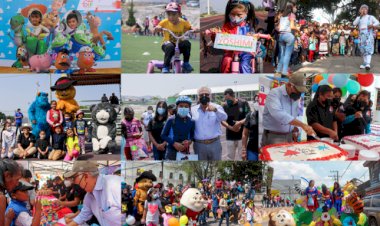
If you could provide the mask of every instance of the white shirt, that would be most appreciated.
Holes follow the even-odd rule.
[[[15,226],[30,226],[32,225],[33,217],[31,216],[26,212],[21,212],[18,216],[16,220],[15,221]]]
[[[150,120],[154,118],[154,114],[152,112],[151,114],[148,112],[144,112],[141,117],[143,118],[143,123],[146,127],[147,126]]]
[[[121,212],[121,185],[122,179],[120,176],[110,175],[99,175],[93,192],[89,193],[85,195],[83,203],[83,207],[80,213],[74,220],[77,224],[82,224],[90,219],[94,214],[98,221],[101,226],[105,226],[120,225],[120,222],[125,221],[125,216]]]
[[[249,221],[253,220],[252,210],[251,209],[247,207],[246,209],[245,207],[245,212],[247,221]]]
[[[361,17],[357,17],[353,23],[353,25],[357,26],[358,24],[360,32],[367,29],[368,27],[368,25],[378,26],[379,24],[379,22],[374,16],[370,15],[365,15],[360,18]]]

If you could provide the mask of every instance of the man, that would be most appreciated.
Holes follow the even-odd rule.
[[[17,147],[14,151],[14,155],[18,158],[24,158],[29,157],[35,154],[37,151],[36,147],[34,145],[36,141],[36,140],[35,136],[31,133],[30,132],[32,128],[29,124],[25,123],[21,128],[22,133],[20,133],[17,139]]]
[[[154,118],[154,111],[152,106],[148,106],[147,111],[142,114],[141,117],[141,121],[143,125],[144,129],[144,136],[143,136],[149,151],[151,148],[151,142],[149,138],[149,132],[147,130],[148,125],[150,121]]]
[[[101,102],[109,102],[109,101],[105,93],[104,93],[101,99]]]
[[[19,181],[25,186],[30,187],[30,186],[34,187],[31,183],[32,175],[31,171],[27,169],[26,168],[23,172],[22,177]],[[32,208],[35,204],[36,194],[35,189],[30,189],[32,190],[28,190],[28,193],[29,199],[26,203],[26,206],[29,211],[30,211],[34,208]]]
[[[119,100],[117,96],[113,93],[112,94],[109,99],[110,103],[114,105],[119,105]]]
[[[243,100],[236,98],[233,90],[229,88],[224,91],[225,102],[223,106],[224,111],[226,112],[228,117],[227,120],[222,122],[222,124],[226,129],[227,149],[223,154],[223,160],[242,160],[242,156],[241,151],[242,149],[241,144],[242,136],[246,115],[250,112],[250,108],[247,102]]]
[[[64,186],[62,178],[58,176],[56,176],[53,181],[53,187],[52,191],[53,191],[52,195],[53,195],[58,199],[62,197],[65,193],[65,186]]]
[[[242,158],[243,160],[254,161],[258,161],[259,149],[258,139],[259,135],[259,127],[258,110],[254,109],[249,113],[247,114],[242,135]]]
[[[220,123],[227,119],[227,115],[221,106],[211,102],[211,89],[207,87],[202,87],[198,89],[198,98],[199,104],[192,107],[191,112],[192,118],[195,122],[195,126],[194,137],[195,140],[194,145],[194,151],[198,156],[199,160],[222,160],[222,147],[220,137],[222,134],[221,127]]]
[[[298,131],[297,127],[301,128],[309,135],[315,135],[314,129],[295,118],[298,116],[298,107],[301,94],[307,91],[303,74],[294,74],[289,78],[289,82],[279,87],[272,89],[267,96],[263,114],[263,128],[264,130],[262,140],[262,146],[280,143],[293,143],[293,133]]]
[[[68,226],[77,226],[82,224],[91,219],[94,214],[101,226],[120,225],[120,222],[124,222],[125,220],[121,210],[121,184],[122,180],[121,177],[114,175],[100,175],[98,169],[96,162],[92,161],[75,161],[72,170],[64,174],[64,178],[71,179],[76,184],[86,191],[86,194],[83,201],[83,207],[78,215],[74,215],[66,216],[65,220]]]
[[[20,109],[21,108],[18,108],[15,114],[16,131],[15,133],[17,136],[18,129],[21,127],[22,123],[23,115]]]

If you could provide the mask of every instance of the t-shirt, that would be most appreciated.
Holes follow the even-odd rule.
[[[84,135],[85,133],[85,128],[87,128],[87,124],[86,120],[82,119],[77,119],[76,121],[75,119],[74,126],[76,128],[78,136],[79,135]]]
[[[74,123],[71,121],[64,121],[63,124],[63,132],[66,133],[66,132],[69,128],[73,129],[74,127]]]
[[[33,221],[33,218],[29,213],[25,212],[21,212],[18,216],[15,221],[15,226],[31,226]]]
[[[78,198],[82,201],[83,200],[86,193],[79,185],[75,184],[73,186],[69,187],[65,187],[66,200],[68,201],[72,201],[76,198],[74,197],[80,197]],[[78,207],[76,206],[72,207],[69,208],[75,213],[78,209]]]
[[[283,17],[280,18],[279,29],[280,32],[286,32],[290,33],[291,32],[290,21],[292,20],[294,21],[296,19],[295,14],[292,13],[287,16]]]
[[[21,124],[22,122],[23,114],[20,112],[16,112],[15,115],[15,119],[16,117],[15,121],[17,124]],[[21,118],[18,118],[19,117]]]
[[[249,130],[249,137],[247,146],[247,150],[252,150],[250,151],[258,152],[258,136],[259,132],[258,117],[258,113],[255,111],[253,111],[247,114],[244,126],[246,128]]]
[[[237,103],[234,103],[233,106],[229,106],[226,104],[223,105],[223,108],[226,113],[228,117],[227,119],[227,123],[231,126],[235,125],[236,122],[245,119],[246,115],[250,112],[250,108],[248,104],[249,103],[244,100],[242,100],[238,99]],[[239,132],[234,132],[228,129],[226,131],[226,136],[227,140],[241,140],[242,136],[243,126],[242,126]]]
[[[253,212],[250,208],[246,207],[244,213],[245,211],[247,221],[252,221],[253,219],[253,213],[251,212]]]
[[[149,120],[150,121],[154,118],[154,114],[153,113],[145,112],[144,112],[141,117],[142,117],[143,120],[143,124],[147,126],[149,124]]]
[[[152,133],[152,135],[158,144],[161,144],[163,141],[161,137],[161,134],[165,124],[165,121],[155,121],[153,120],[155,119],[149,121],[149,122],[146,130]]]
[[[312,101],[308,106],[306,110],[307,121],[310,126],[314,123],[318,123],[327,128],[332,129],[333,129],[333,122],[337,121],[336,116],[335,118],[334,110],[333,106],[325,107],[321,105],[318,101]],[[317,131],[316,132],[318,137],[330,137],[326,134],[323,134]],[[311,139],[310,136],[309,139]]]
[[[122,120],[121,126],[122,134],[126,140],[126,144],[125,147],[130,147],[130,145],[129,143],[135,139],[132,136],[133,134],[138,133],[140,132],[141,124],[140,120],[134,119],[128,122],[125,118],[124,120]]]
[[[58,192],[58,194],[53,194],[57,199],[62,195],[66,194],[65,193],[65,187],[63,183],[59,184],[57,184],[53,186],[52,190]]]
[[[147,210],[146,219],[147,226],[149,223],[153,223],[157,225],[158,225],[159,221],[159,216],[160,214],[159,209],[162,208],[161,201],[159,199],[149,202],[146,200],[144,205],[144,209]]]
[[[64,147],[66,135],[62,133],[58,134],[53,134],[52,139],[52,145],[53,149],[58,150],[64,150]]]
[[[75,148],[79,149],[79,144],[78,137],[74,136],[76,137],[67,137],[66,142],[67,145],[69,150],[73,150]]]
[[[45,151],[46,149],[49,145],[49,141],[48,141],[44,139],[38,139],[36,143],[36,147],[41,149],[41,151]]]
[[[304,35],[303,33],[301,37],[302,47],[304,49],[308,49],[309,45],[308,47],[309,43],[309,38],[308,34],[304,33]]]
[[[181,18],[180,18],[178,23],[175,25],[172,23],[167,19],[162,20],[158,25],[163,28],[165,28],[173,32],[176,36],[180,36],[182,35],[189,30],[191,30],[191,26],[189,22],[184,20]],[[165,31],[163,32],[164,36],[163,42],[165,42],[163,43],[170,41],[168,42],[176,43],[176,39],[168,32]]]
[[[25,137],[24,133],[22,133],[18,136],[17,143],[20,144],[21,144],[22,148],[26,148],[32,143],[34,144],[36,140],[34,135],[30,133],[28,137]]]

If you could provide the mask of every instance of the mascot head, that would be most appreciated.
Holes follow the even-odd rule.
[[[294,226],[296,225],[293,217],[292,214],[285,210],[280,210],[277,212],[272,212],[269,216],[269,226]]]
[[[136,183],[139,189],[141,189],[147,191],[151,188],[153,187],[153,181],[156,181],[157,179],[155,175],[148,171],[144,171],[137,179],[136,177]]]
[[[106,124],[112,122],[113,122],[117,119],[117,115],[119,111],[119,109],[115,109],[114,106],[107,102],[104,102],[100,103],[91,107],[92,114],[92,118],[94,122],[96,122],[100,124]]]
[[[16,14],[18,15],[13,16],[10,21],[10,25],[12,30],[15,31],[20,31],[24,24],[25,24],[25,20],[23,16],[20,14]]]
[[[201,193],[198,189],[194,188],[187,188],[189,189],[185,190],[181,197],[180,204],[191,210],[195,212],[199,212],[203,210],[204,208],[204,204],[205,200],[203,198]]]
[[[67,100],[74,99],[74,98],[76,94],[76,90],[74,86],[73,85],[77,82],[67,77],[61,77],[56,81],[55,85],[51,87],[51,89],[52,91],[56,91],[56,97],[60,100]]]
[[[48,94],[44,92],[38,92],[36,98],[35,102],[38,107],[49,110],[50,108],[50,104],[48,98]]]

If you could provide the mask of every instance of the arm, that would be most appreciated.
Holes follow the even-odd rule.
[[[63,115],[61,110],[59,110],[59,115],[60,113],[59,118],[60,116],[59,125],[62,125],[63,121]]]
[[[359,24],[360,20],[360,16],[359,16],[354,20],[353,25],[356,26]]]
[[[31,124],[35,124],[36,119],[35,112],[35,102],[33,102],[29,108],[28,111],[29,120],[33,123]]]
[[[5,226],[4,221],[5,221],[5,217],[6,203],[6,199],[5,195],[1,194],[0,195],[0,226]]]
[[[59,203],[61,206],[68,207],[75,207],[79,205],[80,201],[79,197],[75,197],[73,201],[63,201]]]
[[[333,132],[334,130],[337,134],[338,130],[337,121],[334,121],[333,124]]]
[[[169,145],[173,145],[174,143],[174,142],[173,138],[169,137],[169,134],[172,127],[172,123],[174,119],[175,120],[174,118],[170,119],[169,119],[165,125],[163,129],[161,134],[161,138],[166,141]]]
[[[242,135],[242,154],[243,160],[246,160],[247,155],[246,150],[247,152],[247,146],[248,140],[249,130],[245,127],[244,127]]]
[[[50,110],[49,110],[46,115],[46,120],[48,123],[48,124],[52,126],[54,124],[53,121],[50,120]]]
[[[85,199],[84,197],[83,207],[79,215],[74,218],[72,223],[67,225],[72,226],[76,226],[82,224],[87,221],[90,220],[93,215],[92,211],[91,210],[88,206],[91,205],[90,201],[94,201],[95,200],[90,200],[89,195],[90,194],[86,194]],[[74,223],[76,224],[73,224]]]
[[[217,111],[215,113],[219,121],[223,121],[227,120],[228,117],[224,110],[222,106],[218,105],[216,107]]]

